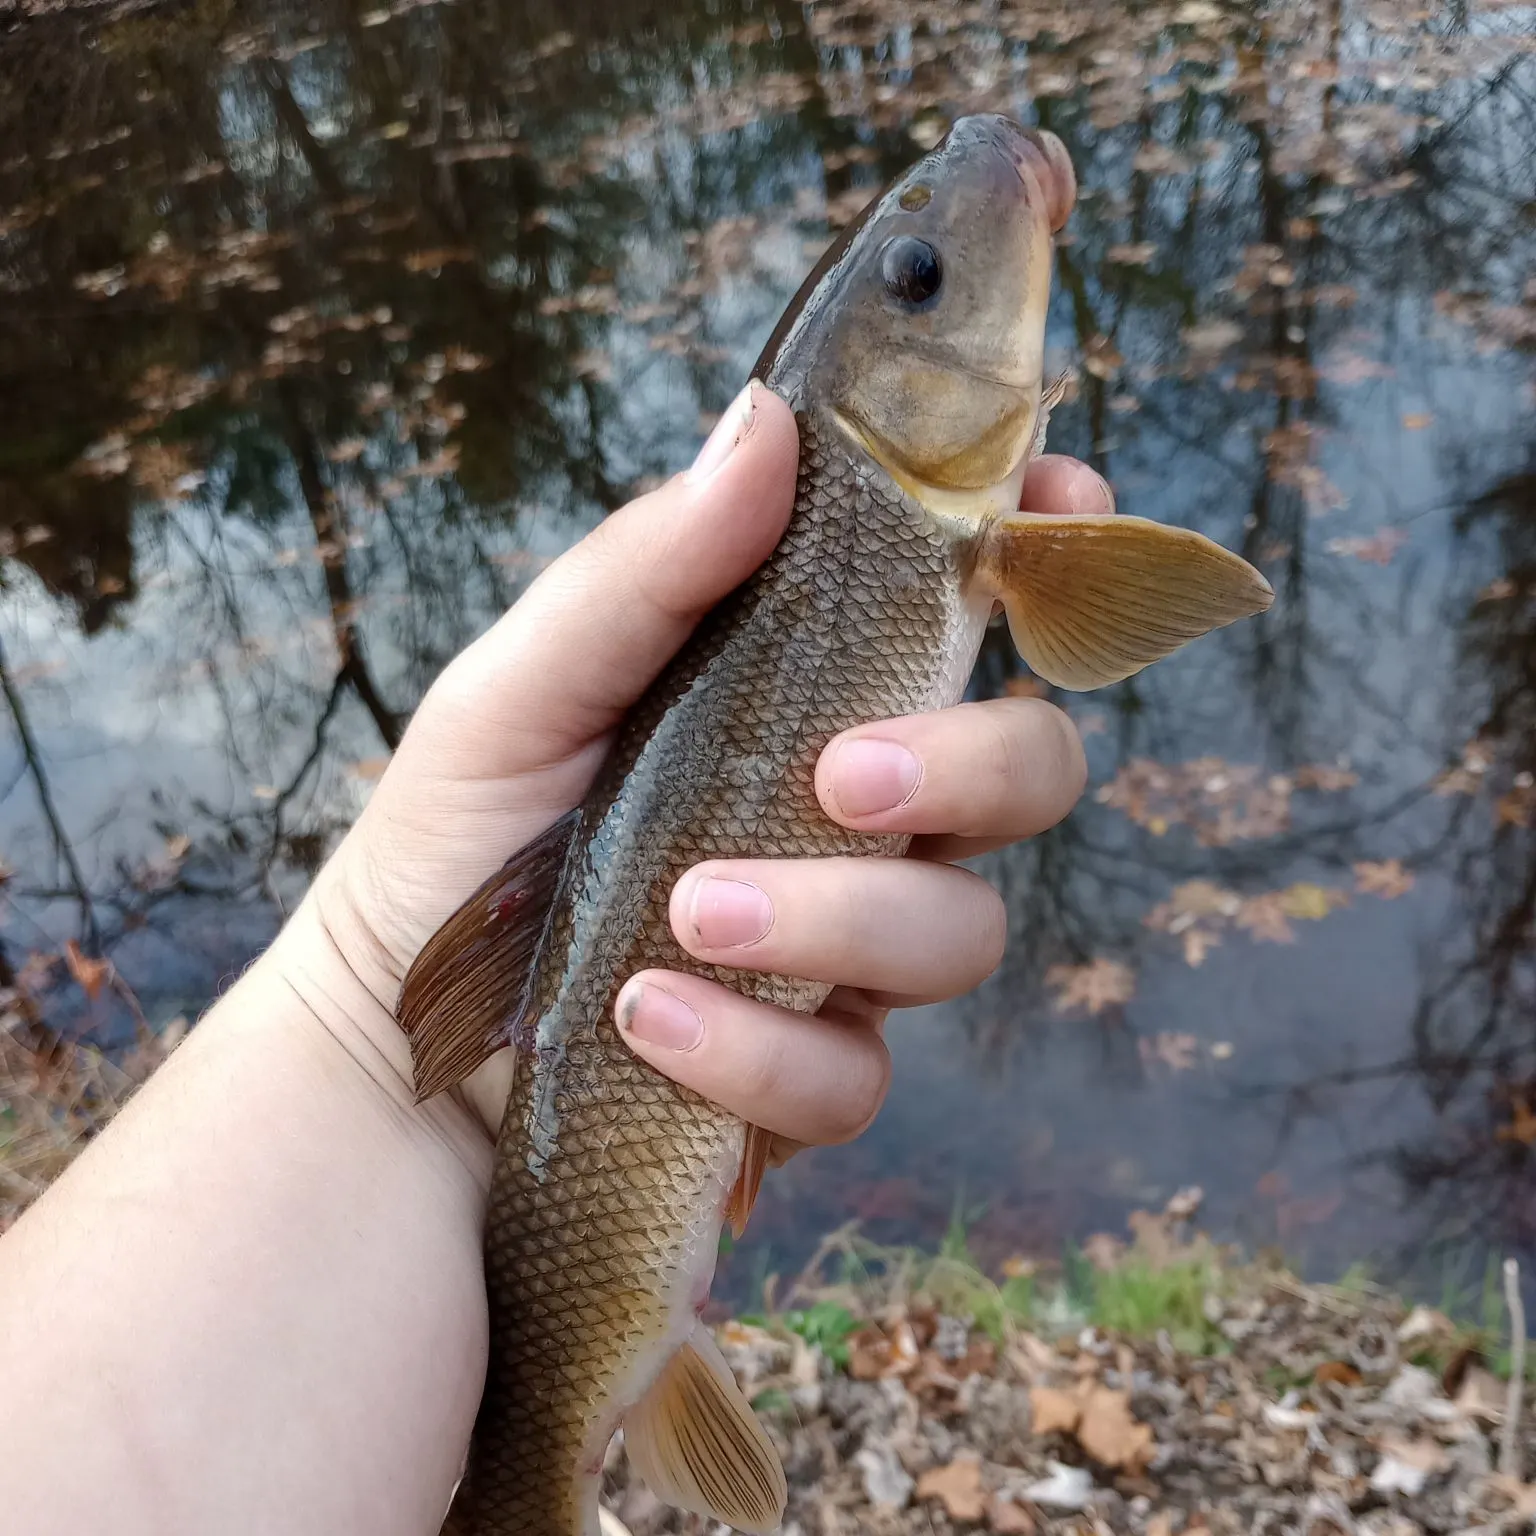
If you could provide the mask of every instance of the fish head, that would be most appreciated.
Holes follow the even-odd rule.
[[[961,118],[941,143],[884,191],[813,273],[759,365],[759,375],[798,406],[820,406],[899,483],[926,502],[966,503],[1021,476],[1035,433],[1041,405],[1045,321],[1050,285],[1052,236],[1070,214],[1077,191],[1068,153],[1054,134],[1023,128],[1004,116]]]

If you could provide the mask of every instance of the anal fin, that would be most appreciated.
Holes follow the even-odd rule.
[[[427,943],[404,978],[396,1015],[410,1042],[418,1101],[424,1100],[457,1084],[513,1039],[532,1006],[538,964],[580,813],[572,811],[519,851],[460,907]]]
[[[787,1483],[780,1459],[707,1330],[700,1324],[624,1422],[624,1444],[632,1466],[658,1498],[681,1509],[713,1518],[755,1536],[767,1536],[780,1525],[787,1497]]]
[[[1128,516],[1053,516],[1022,514],[998,519],[982,535],[976,552],[975,580],[1002,599],[1015,645],[1034,671],[1048,682],[1065,689],[1088,690],[1122,680],[1211,630],[1267,609],[1275,596],[1264,576],[1246,561],[1198,533]]]

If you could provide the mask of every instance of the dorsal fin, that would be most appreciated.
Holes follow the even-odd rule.
[[[624,1443],[631,1465],[656,1496],[675,1507],[725,1522],[740,1531],[766,1536],[780,1525],[787,1497],[787,1485],[780,1459],[707,1330],[699,1323],[688,1341],[674,1355],[644,1398],[625,1418]]]
[[[460,907],[428,942],[405,976],[396,1015],[410,1042],[418,1102],[458,1084],[500,1048],[511,1044],[534,1004],[534,987],[539,960],[581,812],[573,810],[518,852]]]

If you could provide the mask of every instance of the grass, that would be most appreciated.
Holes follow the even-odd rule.
[[[1094,1273],[1089,1319],[1103,1330],[1138,1338],[1152,1338],[1165,1331],[1177,1349],[1189,1354],[1208,1354],[1219,1350],[1226,1341],[1205,1315],[1206,1298],[1219,1282],[1215,1264],[1201,1259],[1178,1260],[1157,1268],[1144,1258],[1132,1256],[1113,1269]]]

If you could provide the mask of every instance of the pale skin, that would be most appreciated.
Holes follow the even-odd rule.
[[[283,932],[115,1123],[0,1244],[0,1526],[38,1536],[91,1530],[123,1536],[433,1536],[457,1476],[481,1389],[487,1333],[479,1242],[496,1125],[511,1069],[503,1055],[455,1093],[415,1106],[408,1051],[390,1013],[405,969],[434,929],[507,855],[581,799],[620,717],[705,612],[769,554],[790,514],[797,448],[789,409],[758,387],[728,415],[694,469],[619,512],[547,570],[497,626],[456,660],[430,692],[367,809]],[[1067,717],[1040,700],[1009,699],[864,727],[833,741],[819,761],[816,787],[827,813],[850,827],[918,834],[909,860],[741,861],[693,869],[677,886],[670,911],[679,942],[701,959],[835,983],[819,1017],[790,1015],[695,978],[648,972],[619,999],[632,1047],[656,1067],[793,1145],[847,1141],[871,1121],[891,1075],[880,1030],[889,1009],[967,992],[996,966],[1005,934],[1001,901],[979,877],[950,863],[1044,830],[1070,810],[1085,782],[1081,745]],[[1048,455],[1030,470],[1024,507],[1057,514],[1109,511],[1109,490],[1085,465]]]

